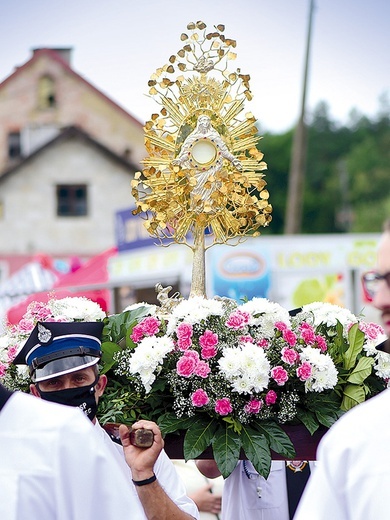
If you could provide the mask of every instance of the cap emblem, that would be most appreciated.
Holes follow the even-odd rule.
[[[44,327],[42,324],[38,323],[38,338],[41,344],[42,343],[48,343],[51,339],[52,335],[51,331]]]

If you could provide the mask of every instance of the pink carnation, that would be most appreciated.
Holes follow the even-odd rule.
[[[226,322],[226,326],[233,329],[237,330],[244,327],[249,321],[250,315],[246,312],[244,312],[239,309],[230,314],[230,315],[227,321]]]
[[[286,370],[282,367],[281,366],[277,366],[271,369],[271,376],[279,386],[283,386],[286,382],[288,379],[288,374]]]
[[[299,358],[299,354],[293,349],[287,348],[289,347],[284,347],[281,352],[281,358],[284,362],[290,364],[288,365],[293,365]]]
[[[194,373],[197,363],[195,359],[191,356],[189,356],[183,355],[178,361],[176,365],[177,373],[181,376],[185,377],[189,377]]]
[[[276,322],[275,325],[275,327],[277,330],[284,331],[288,329],[288,325],[286,323],[282,322]]]
[[[135,325],[133,329],[130,337],[131,339],[134,343],[138,343],[142,340],[144,336],[143,334],[143,330],[139,323],[136,325]]]
[[[184,352],[184,357],[188,357],[191,358],[197,363],[200,359],[198,352],[194,350],[188,350]]]
[[[372,323],[363,322],[359,323],[359,329],[371,340],[375,340],[380,334],[384,334],[384,329],[378,324]]]
[[[297,341],[296,335],[295,334],[292,330],[288,329],[287,329],[283,331],[283,337],[286,342],[291,346],[295,346]]]
[[[196,366],[194,371],[196,375],[203,378],[207,378],[211,370],[211,369],[208,363],[204,361],[199,361]]]
[[[318,334],[315,338],[315,340],[317,344],[321,351],[322,352],[326,352],[327,350],[327,344],[325,338],[324,338]]]
[[[253,399],[251,399],[244,407],[245,412],[249,414],[255,414],[259,412],[262,407],[263,403],[261,400]]]
[[[211,347],[216,346],[218,343],[218,335],[207,329],[206,329],[204,333],[199,337],[199,343],[202,348]]]
[[[301,324],[300,329],[300,333],[301,337],[305,342],[306,344],[310,345],[314,344],[316,340],[315,333],[313,327],[309,324],[305,322]]]
[[[178,348],[183,351],[186,350],[192,346],[192,339],[189,337],[184,337],[182,338],[178,338],[177,345]]]
[[[144,318],[140,323],[140,324],[143,330],[145,336],[152,336],[158,333],[160,324],[159,320],[153,316],[151,316]]]
[[[192,337],[193,333],[193,329],[191,324],[185,323],[184,322],[179,324],[176,330],[177,337],[180,339],[181,338],[185,338],[189,339]]]
[[[246,336],[241,336],[239,339],[240,342],[245,343],[254,343],[254,339],[249,335],[244,335]]]
[[[16,356],[18,352],[18,347],[16,346],[10,346],[7,353],[7,358],[9,362],[12,362]]]
[[[218,400],[217,399],[215,406],[215,412],[222,416],[225,416],[232,412],[233,410],[231,403],[229,399],[230,398],[223,398]]]
[[[23,318],[19,321],[18,328],[18,332],[21,334],[28,334],[32,331],[35,326],[35,323],[33,319]],[[44,320],[40,320],[38,321],[42,321]]]
[[[297,369],[296,374],[297,372],[297,375],[301,381],[305,381],[310,377],[312,373],[312,368],[309,362],[303,362]]]
[[[269,346],[269,341],[267,339],[263,338],[261,339],[257,342],[257,345],[262,348],[267,349]]]
[[[201,407],[209,403],[209,398],[206,392],[202,389],[198,389],[192,394],[191,399],[193,406],[197,407]]]
[[[26,315],[30,316],[37,321],[48,321],[47,318],[51,316],[52,312],[46,303],[36,301],[29,303],[25,317]]]
[[[0,362],[0,377],[4,377],[6,373],[7,368],[7,364],[6,366],[3,362]]]
[[[216,347],[212,346],[205,346],[207,347],[202,347],[201,354],[202,358],[205,359],[210,359],[216,356],[216,355],[218,351]]]
[[[269,390],[266,395],[265,400],[267,406],[274,405],[277,399],[277,395],[275,391],[273,390]]]

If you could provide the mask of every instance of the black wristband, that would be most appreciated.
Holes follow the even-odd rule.
[[[153,474],[153,476],[147,479],[142,480],[138,481],[136,481],[132,479],[132,483],[133,482],[135,486],[142,486],[147,485],[157,480],[157,478],[155,474]]]

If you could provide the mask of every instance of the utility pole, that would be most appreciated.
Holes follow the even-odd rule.
[[[307,38],[303,86],[300,116],[294,134],[291,157],[285,219],[285,234],[296,234],[301,231],[302,219],[303,194],[307,147],[307,130],[305,122],[306,97],[309,63],[312,23],[314,7],[314,0],[310,0],[309,18]]]

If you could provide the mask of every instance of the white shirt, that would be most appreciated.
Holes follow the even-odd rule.
[[[334,424],[319,444],[317,466],[308,483],[295,516],[294,520],[326,520],[330,519],[345,520],[388,520],[390,516],[389,507],[390,473],[390,390],[386,390],[377,396],[359,405],[348,412]]]
[[[186,489],[183,482],[179,477],[173,464],[163,449],[154,465],[154,472],[157,477],[159,483],[166,493],[179,508],[197,519],[199,518],[199,513],[195,504],[186,494]],[[121,468],[122,472],[128,480],[130,490],[138,502],[137,507],[137,516],[131,517],[135,520],[146,518],[143,512],[142,504],[139,501],[137,492],[131,478],[131,471],[125,460],[122,446],[112,441],[108,434],[104,430],[96,420],[95,429],[99,436]]]
[[[285,466],[285,461],[272,461],[270,474],[267,480],[260,476],[249,461],[246,461],[247,468],[251,478],[248,477],[244,470],[243,461],[240,461],[234,470],[225,481],[222,502],[222,520],[288,520],[289,516]]]
[[[17,392],[11,396],[0,413],[0,519],[5,520],[92,520],[135,519],[145,517],[132,515],[136,502],[130,494],[128,481],[124,478],[106,446],[100,441],[92,424],[79,409],[47,402],[21,392]]]

